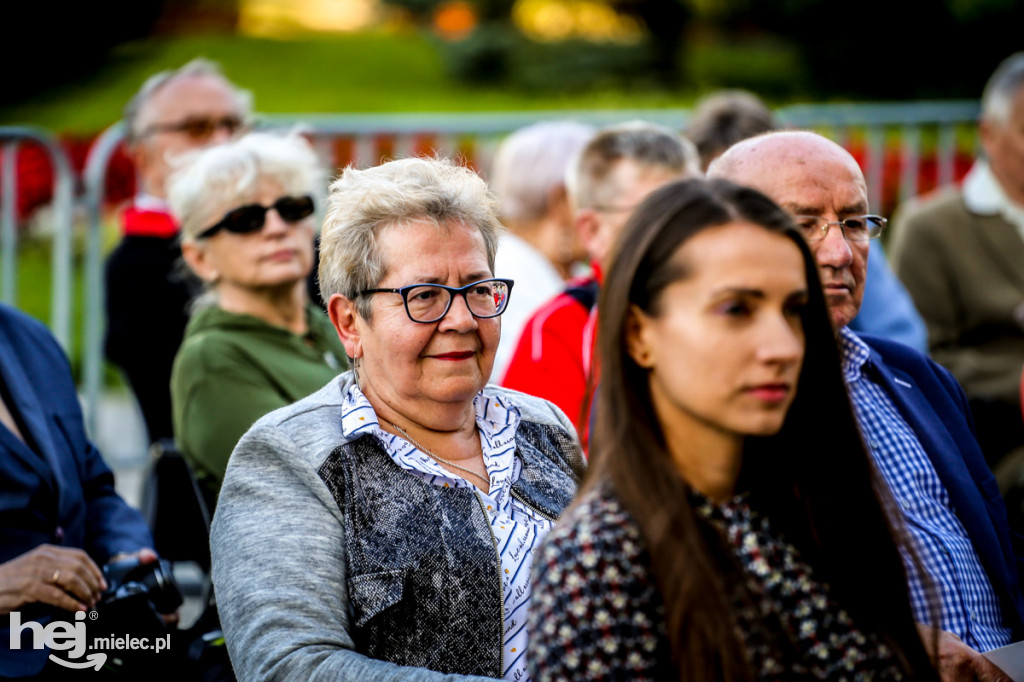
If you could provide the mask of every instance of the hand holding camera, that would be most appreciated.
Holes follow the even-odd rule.
[[[44,603],[70,611],[80,611],[94,606],[100,597],[104,586],[102,572],[83,550],[44,544],[0,565],[0,614],[5,614],[32,603]]]
[[[96,607],[101,613],[131,608],[162,615],[173,614],[183,603],[182,595],[174,578],[170,562],[158,558],[149,550],[148,555],[141,553],[113,560],[103,567],[103,575],[107,585]]]

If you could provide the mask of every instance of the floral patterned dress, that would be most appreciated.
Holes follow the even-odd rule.
[[[533,599],[529,613],[531,677],[534,682],[560,680],[660,680],[677,678],[670,656],[661,597],[651,573],[650,559],[635,523],[608,489],[592,491],[556,524],[539,549],[533,569]],[[751,669],[758,680],[897,680],[903,677],[892,651],[873,636],[858,631],[847,613],[830,599],[827,585],[815,581],[811,568],[801,561],[796,549],[775,534],[767,520],[752,509],[743,495],[718,505],[695,493],[691,498],[696,513],[721,532],[741,569],[745,589],[734,590],[733,609],[739,640],[744,645]]]

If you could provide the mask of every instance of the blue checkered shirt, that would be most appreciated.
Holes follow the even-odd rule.
[[[987,651],[1010,643],[1011,630],[1003,625],[999,602],[972,543],[952,506],[948,493],[915,434],[883,387],[861,372],[870,355],[870,348],[851,331],[843,327],[840,337],[844,376],[860,428],[877,467],[903,513],[904,523],[924,568],[933,580],[941,610],[939,627],[960,637],[966,644],[979,651]],[[917,622],[930,623],[927,598],[919,575],[911,562],[906,561],[912,606]]]

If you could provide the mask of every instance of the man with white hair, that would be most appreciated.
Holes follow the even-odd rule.
[[[566,289],[539,309],[527,323],[502,382],[504,386],[548,399],[558,405],[573,422],[581,426],[580,433],[585,445],[589,405],[588,392],[595,337],[597,292],[611,249],[635,207],[652,191],[673,180],[701,175],[699,157],[695,145],[680,134],[663,126],[641,121],[633,121],[603,128],[586,144],[567,176],[567,185],[576,228],[589,259],[594,276],[570,281]]]
[[[960,187],[945,187],[934,196],[913,201],[901,211],[892,240],[891,255],[894,271],[901,278],[927,324],[930,355],[952,372],[964,389],[970,401],[982,447],[1003,488],[1019,483],[1020,460],[1024,457],[1024,425],[1021,408],[1021,378],[1024,367],[1024,51],[1005,59],[991,76],[983,92],[978,130],[984,157],[976,161]]]
[[[501,141],[492,166],[488,183],[498,199],[501,219],[509,231],[500,242],[496,258],[496,276],[513,279],[518,285],[502,318],[502,330],[491,379],[497,381],[503,376],[519,338],[519,334],[529,318],[538,308],[561,291],[572,274],[572,267],[583,258],[573,226],[573,218],[565,185],[566,170],[582,147],[597,131],[592,126],[572,121],[542,121],[517,130]]]
[[[815,257],[841,352],[842,369],[862,435],[880,474],[899,506],[898,526],[903,526],[921,563],[906,562],[912,603],[917,622],[939,628],[939,667],[944,679],[1007,679],[978,652],[999,648],[1024,636],[1024,599],[1021,595],[1018,565],[1007,524],[1006,509],[975,437],[963,392],[951,374],[915,349],[884,338],[853,333],[847,326],[857,314],[862,303],[870,239],[880,236],[886,220],[869,212],[865,179],[858,164],[845,148],[814,132],[788,131],[769,133],[737,143],[710,165],[707,177],[722,178],[760,190],[793,215]],[[934,633],[922,625],[927,645]],[[828,443],[822,443],[822,456],[828,456]],[[939,621],[934,620],[935,605],[939,607]]]
[[[251,94],[228,82],[215,63],[197,58],[179,68],[152,75],[125,107],[124,120],[127,149],[137,171],[137,196],[121,211],[122,238],[105,262],[106,316],[105,352],[108,359],[122,369],[141,407],[150,443],[173,437],[169,386],[172,363],[184,333],[190,301],[198,290],[180,268],[179,226],[167,207],[165,184],[176,160],[192,150],[226,141],[246,127],[251,113]]]

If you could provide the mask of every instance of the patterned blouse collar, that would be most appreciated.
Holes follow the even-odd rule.
[[[402,468],[422,476],[438,485],[456,487],[474,487],[470,482],[449,472],[435,460],[404,439],[383,430],[374,409],[354,381],[349,387],[343,399],[342,429],[345,436],[354,439],[371,434],[379,440],[391,458]],[[497,498],[508,494],[508,490],[519,474],[514,458],[516,433],[521,419],[520,410],[497,395],[482,390],[473,400],[477,430],[480,434],[484,460],[490,479],[491,497]]]

